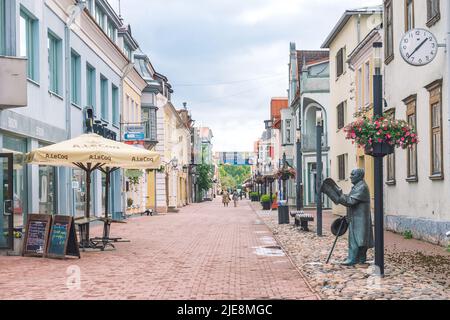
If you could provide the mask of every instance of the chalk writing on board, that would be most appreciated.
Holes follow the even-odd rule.
[[[41,254],[44,252],[46,232],[47,222],[41,221],[31,221],[29,226],[27,243],[26,247],[27,251],[36,253]]]

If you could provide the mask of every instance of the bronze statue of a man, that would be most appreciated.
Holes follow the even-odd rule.
[[[368,186],[364,180],[365,173],[364,169],[356,169],[352,171],[350,178],[353,185],[351,192],[347,195],[341,193],[338,202],[348,208],[347,219],[349,223],[349,234],[348,239],[349,243],[348,258],[342,265],[351,266],[358,264],[365,264],[367,259],[367,250],[374,247],[371,213],[370,194]]]

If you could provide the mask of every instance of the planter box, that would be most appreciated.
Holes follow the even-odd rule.
[[[374,143],[370,149],[370,147],[366,147],[365,152],[366,155],[369,155],[375,157],[383,157],[390,154],[394,153],[394,150],[395,146],[393,146],[385,142],[381,143]]]
[[[267,211],[270,210],[271,204],[270,206],[270,202],[261,202],[261,204],[263,208],[263,210]]]

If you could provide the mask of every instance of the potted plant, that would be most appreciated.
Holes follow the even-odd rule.
[[[363,117],[351,123],[344,128],[346,135],[346,139],[353,140],[352,143],[355,144],[364,149],[366,154],[375,157],[381,157],[393,153],[395,147],[400,147],[403,149],[411,148],[419,142],[417,134],[414,128],[409,125],[405,120],[393,120],[382,117],[370,119],[366,117]]]
[[[261,197],[261,203],[264,211],[265,210],[270,210],[271,206],[270,195],[269,195],[266,194]]]
[[[128,208],[131,208],[133,204],[133,199],[131,198],[127,198],[127,204]]]
[[[260,196],[258,192],[251,192],[250,194],[251,200],[252,202],[256,202],[260,200],[259,199]]]

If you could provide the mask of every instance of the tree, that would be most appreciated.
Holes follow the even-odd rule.
[[[214,172],[214,168],[212,165],[202,164],[197,166],[197,172],[199,176],[198,175],[197,183],[200,191],[206,191],[212,188],[212,183]]]

